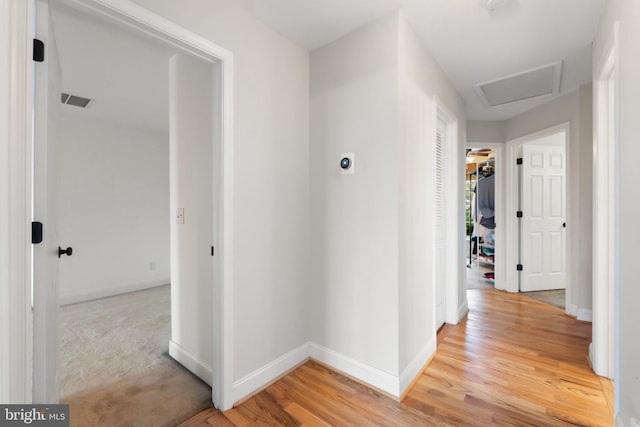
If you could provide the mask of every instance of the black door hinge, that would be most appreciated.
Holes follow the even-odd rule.
[[[38,39],[33,39],[33,60],[37,62],[43,62],[45,58],[45,47],[44,42]]]
[[[32,244],[37,244],[42,243],[43,239],[43,224],[40,222],[33,221],[35,222],[32,222]]]
[[[214,246],[211,246],[211,256],[214,256]]]
[[[516,164],[518,165],[522,165],[523,163],[523,158],[517,158],[516,160]]]
[[[522,264],[518,264],[517,267],[517,271],[523,271],[523,266]]]
[[[519,218],[522,218],[523,216],[523,212],[521,211],[517,211],[516,215],[518,219]]]

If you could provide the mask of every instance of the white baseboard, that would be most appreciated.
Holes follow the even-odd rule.
[[[234,382],[233,387],[233,403],[237,402],[266,386],[287,372],[308,359],[310,352],[310,343],[305,343],[253,372]]]
[[[579,309],[581,308],[577,309],[577,313],[576,318],[578,321],[591,322],[593,321],[593,315],[592,310],[588,309]]]
[[[567,306],[566,313],[571,316],[573,317],[577,317],[578,311],[578,306],[575,304],[570,304],[568,305]]]
[[[466,297],[465,298],[463,302],[459,307],[458,310],[458,323],[466,316],[469,310],[468,307],[468,301]]]
[[[431,339],[401,373],[399,381],[400,385],[400,392],[399,396],[401,396],[413,382],[415,378],[421,374],[423,368],[436,351],[437,344],[435,339]]]
[[[588,353],[588,358],[592,371],[593,369],[594,363],[594,346],[592,341],[590,344],[589,342]]]
[[[311,343],[310,348],[311,352],[310,357],[369,385],[395,397],[400,397],[400,389],[399,378],[336,352],[315,343]]]
[[[141,290],[167,285],[170,283],[170,278],[158,280],[150,282],[146,282],[101,289],[95,290],[88,292],[78,292],[61,295],[59,299],[60,303],[60,306],[64,306],[82,302],[118,295]]]
[[[181,346],[170,339],[169,346],[169,355],[188,370],[211,386],[213,377],[212,368],[206,364],[198,360],[190,353]]]

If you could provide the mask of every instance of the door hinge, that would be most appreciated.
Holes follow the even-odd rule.
[[[518,219],[519,218],[522,218],[523,216],[523,212],[521,211],[517,211],[516,215]]]
[[[32,222],[32,244],[37,244],[42,243],[43,239],[43,224],[40,222],[36,221]]]
[[[517,158],[516,160],[516,164],[518,165],[522,165],[523,163],[523,158]]]
[[[521,264],[517,264],[517,271],[523,271],[523,265]]]
[[[45,47],[44,42],[38,39],[33,39],[33,60],[37,62],[43,62],[45,58]]]
[[[214,252],[215,254],[214,250],[214,246],[211,246],[211,256],[214,256]]]

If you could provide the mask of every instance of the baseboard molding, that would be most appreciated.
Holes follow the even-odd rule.
[[[577,313],[576,318],[578,321],[591,322],[593,321],[593,315],[592,310],[588,309],[579,309],[581,308],[577,309]]]
[[[567,306],[566,313],[569,315],[573,317],[577,317],[578,313],[578,306],[575,304],[568,304]]]
[[[465,298],[463,302],[459,307],[458,310],[458,322],[462,321],[467,314],[469,310],[468,307],[468,301],[466,297]]]
[[[209,385],[212,386],[212,381],[213,375],[211,367],[201,362],[190,353],[178,344],[171,340],[169,343],[169,355],[175,360]]]
[[[309,359],[310,351],[310,343],[305,343],[253,372],[234,382],[233,387],[233,402],[235,403],[243,399],[270,384],[292,369]]]
[[[167,278],[150,282],[146,282],[127,285],[110,288],[105,288],[88,292],[70,293],[72,294],[61,295],[59,299],[60,303],[60,306],[64,306],[112,296],[124,294],[131,292],[168,285],[171,279]]]
[[[384,392],[389,395],[399,399],[400,395],[400,389],[399,378],[329,349],[315,343],[310,343],[310,357],[338,371],[342,372],[355,379]]]
[[[436,352],[437,343],[435,338],[429,341],[400,374],[399,382],[400,386],[400,392],[399,396],[402,396],[415,380],[422,372],[425,366]]]
[[[594,347],[593,342],[590,342],[588,348],[588,362],[592,370],[595,368],[593,368],[594,354]]]

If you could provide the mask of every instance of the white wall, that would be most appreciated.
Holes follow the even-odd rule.
[[[412,379],[436,348],[436,327],[433,314],[434,276],[434,230],[433,226],[434,148],[436,101],[455,115],[459,125],[465,127],[465,109],[463,101],[444,73],[430,56],[414,31],[400,12],[399,27],[399,85],[400,89],[399,108],[399,277],[399,371]],[[457,308],[466,305],[466,293],[464,289],[464,276],[459,275]],[[464,131],[459,127],[455,144],[464,152]],[[464,258],[458,257],[457,267],[464,266]],[[451,212],[455,212],[459,206],[450,206]],[[454,237],[447,244],[453,244]]]
[[[432,208],[433,174],[432,158],[435,129],[436,98],[464,124],[464,104],[443,73],[428,54],[399,11],[361,28],[311,54],[311,167],[313,276],[316,301],[320,301],[315,316],[314,341],[344,358],[357,361],[372,371],[380,371],[393,377],[396,393],[408,385],[434,351],[436,344],[436,328],[434,324],[434,287],[431,263],[433,244]],[[355,175],[341,175],[338,164],[342,153],[355,151]],[[463,145],[464,131],[459,130],[460,139],[457,143]]]
[[[399,195],[398,130],[398,14],[392,14],[311,53],[311,166],[313,283],[316,290],[315,300],[321,304],[313,341],[338,353],[394,376],[398,376],[398,199]],[[339,165],[340,155],[347,152],[355,152],[355,174],[341,175]]]
[[[89,118],[66,110],[72,108],[67,106],[60,122],[60,179],[59,224],[60,245],[73,247],[73,255],[60,262],[60,296],[62,304],[76,302],[169,283],[169,150],[168,135],[163,132],[155,132]],[[155,263],[155,269],[151,269],[151,263]]]
[[[466,127],[468,142],[474,143],[483,142],[487,142],[491,143],[498,142],[505,142],[504,129],[504,122],[500,121],[492,121],[468,120],[466,123]]]
[[[212,65],[184,54],[176,54],[169,60],[170,174],[171,285],[172,317],[170,355],[210,385],[212,381],[213,345],[213,287],[215,258],[211,256],[210,248],[214,243],[213,211],[218,207],[213,198],[214,179],[213,168],[213,139],[214,77]],[[183,217],[178,221],[177,209],[182,209]]]
[[[310,233],[309,186],[309,54],[249,15],[232,0],[193,0],[177,2],[169,0],[134,0],[138,4],[234,52],[234,77],[233,111],[234,129],[234,282],[233,286],[234,312],[234,379],[241,379],[291,350],[308,341],[310,330],[309,308],[314,302],[309,299]]]
[[[618,192],[617,227],[618,267],[616,289],[616,308],[615,312],[617,336],[615,353],[616,357],[616,371],[614,380],[616,403],[615,411],[619,416],[616,425],[631,426],[630,417],[640,418],[640,342],[638,336],[640,289],[638,282],[637,254],[640,237],[640,229],[637,224],[640,207],[637,183],[637,160],[640,156],[640,121],[638,115],[640,92],[640,59],[637,54],[640,49],[640,2],[623,0],[611,0],[608,4],[593,46],[593,59],[598,62],[605,51],[606,46],[613,33],[614,22],[619,21],[619,89],[618,98],[619,115],[618,120]]]

